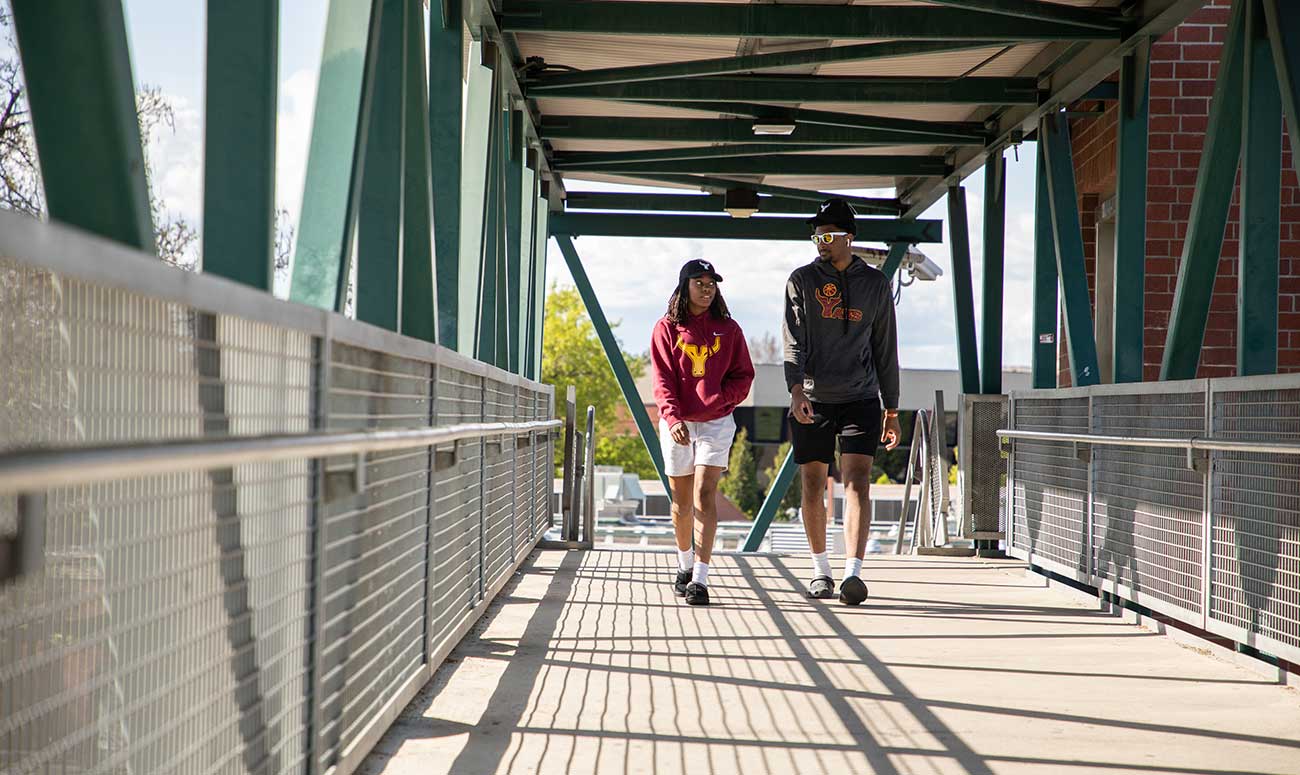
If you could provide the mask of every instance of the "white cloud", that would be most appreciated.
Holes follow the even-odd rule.
[[[279,87],[279,100],[277,122],[276,174],[276,195],[277,207],[287,209],[296,218],[301,206],[315,104],[318,71],[314,68],[302,68],[283,80]]]
[[[201,230],[203,191],[203,109],[184,97],[164,93],[163,97],[171,107],[174,117],[174,129],[164,123],[155,128],[148,140],[151,181],[154,195],[160,198],[169,212],[182,216]]]

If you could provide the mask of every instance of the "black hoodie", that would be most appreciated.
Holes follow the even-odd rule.
[[[889,280],[880,272],[855,256],[843,272],[837,272],[830,261],[816,260],[795,270],[787,281],[783,329],[785,374],[788,390],[801,383],[809,400],[821,403],[843,403],[879,397],[885,409],[897,409],[899,397],[899,372],[894,307]]]

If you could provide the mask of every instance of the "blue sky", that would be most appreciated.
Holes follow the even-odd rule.
[[[646,350],[652,325],[661,314],[681,263],[691,258],[711,259],[727,279],[722,288],[738,321],[750,336],[779,335],[782,285],[791,270],[815,256],[811,247],[796,243],[650,239],[581,238],[576,245],[609,318],[622,321],[617,333],[629,351]],[[137,84],[157,85],[169,97],[176,110],[176,131],[164,131],[152,140],[155,185],[169,207],[197,223],[201,220],[204,35],[205,4],[199,0],[124,0]],[[296,216],[301,196],[327,4],[318,0],[282,0],[277,169],[277,201]],[[1027,365],[1030,361],[1034,180],[1034,145],[1026,144],[1019,149],[1019,160],[1008,151],[1006,285],[1004,311],[1004,365]],[[919,282],[904,290],[898,309],[901,360],[905,367],[956,368],[949,249],[947,243],[919,247],[946,272],[937,282]],[[980,279],[982,268],[982,173],[966,180],[977,316],[981,315]],[[553,246],[548,255],[548,279],[562,283],[571,282],[562,258]],[[924,216],[946,220],[946,206],[942,201]],[[573,189],[593,187],[575,182]]]

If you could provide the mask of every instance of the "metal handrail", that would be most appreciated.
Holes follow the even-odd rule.
[[[1272,454],[1300,454],[1300,443],[1236,441],[1201,437],[1182,439],[1099,435],[1002,429],[997,431],[999,439],[1076,442],[1104,446],[1119,446],[1176,449],[1190,451],[1196,450]]]
[[[468,423],[442,427],[268,435],[64,448],[27,449],[0,454],[0,494],[27,492],[124,478],[281,460],[355,454],[429,446],[469,438],[492,437],[548,431],[562,426],[561,420],[521,422]]]

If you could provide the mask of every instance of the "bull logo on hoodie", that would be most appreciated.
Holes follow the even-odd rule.
[[[844,319],[846,314],[839,288],[835,283],[828,282],[814,292],[820,305],[822,317],[828,319]],[[853,322],[862,321],[862,311],[857,309],[847,309],[848,319]]]
[[[692,361],[692,376],[699,378],[706,375],[706,361],[721,349],[720,336],[715,336],[712,345],[706,344],[697,345],[686,343],[680,335],[674,344]]]

